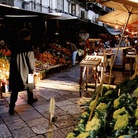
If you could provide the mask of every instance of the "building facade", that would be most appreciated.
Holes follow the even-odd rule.
[[[47,14],[48,13],[59,13],[68,14],[72,16],[74,16],[78,18],[83,20],[87,20],[93,23],[95,23],[102,26],[104,25],[100,22],[96,21],[96,17],[97,18],[104,13],[108,12],[108,9],[104,7],[98,3],[82,2],[80,1],[82,0],[0,0],[0,4],[9,5],[7,6],[15,7],[19,9],[23,9],[29,11],[35,11],[35,12]],[[100,12],[101,10],[102,8],[102,12]]]

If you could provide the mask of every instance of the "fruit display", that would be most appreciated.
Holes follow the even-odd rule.
[[[69,55],[68,51],[66,51],[63,47],[63,49],[59,51],[59,47],[58,50],[54,48],[55,49],[44,50],[46,51],[40,52],[38,51],[40,50],[36,50],[35,53],[35,57],[37,61],[39,61],[40,64],[40,61],[42,65],[43,63],[45,67],[46,64],[50,66],[53,65],[61,64],[64,65],[70,63],[69,61],[68,63],[68,59],[70,59],[70,56],[67,56],[68,53]],[[64,54],[63,52],[64,50]],[[38,66],[38,62],[37,63]]]
[[[53,67],[59,64],[62,65],[70,64],[71,63],[69,59],[68,61],[69,58],[66,58],[66,56],[68,57],[69,56],[70,58],[70,52],[65,48],[57,47],[53,45],[52,44],[52,49],[49,49],[42,52],[39,51],[39,49],[35,49],[34,52],[36,61],[35,59],[35,65],[38,70],[41,70],[49,68],[50,66],[54,66]],[[10,65],[9,60],[11,55],[11,51],[6,47],[8,46],[3,46],[1,47],[0,48],[0,79],[3,80],[7,80],[9,77],[9,69]]]
[[[8,49],[0,49],[0,53],[1,53],[5,56],[11,56],[11,51]]]
[[[55,56],[54,58],[51,54],[47,53],[40,53],[39,56],[39,58],[36,57],[36,59],[43,63],[49,63],[51,65],[55,65],[56,64],[56,60],[57,60]]]
[[[9,74],[10,64],[8,59],[4,56],[0,56],[0,80],[4,81],[8,79],[9,78]]]
[[[71,52],[66,48],[62,48],[61,50],[63,53],[68,55],[71,56]]]
[[[83,98],[78,102],[84,109],[83,113],[81,115],[78,119],[79,119],[79,122],[74,130],[68,134],[66,138],[138,138],[138,76],[135,76],[135,78],[127,79],[124,80],[114,88],[113,88],[103,85],[101,91],[96,93],[90,98],[89,99]]]
[[[67,55],[71,56],[71,52],[67,49],[68,48],[62,47],[59,45],[53,44],[48,45],[54,50],[61,52],[65,55]]]

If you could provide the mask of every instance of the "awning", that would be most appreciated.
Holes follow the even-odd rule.
[[[78,18],[69,14],[61,13],[47,13],[47,18],[52,19],[65,20],[77,19]]]
[[[0,4],[0,18],[9,17],[36,17],[41,16],[45,18],[52,19],[65,20],[76,19],[78,18],[69,14],[61,13],[45,13],[33,11],[29,10],[21,9],[17,7],[7,5],[3,4]]]
[[[118,29],[110,28],[106,27],[107,31],[111,34],[113,35],[117,35],[121,34],[121,31]]]
[[[3,4],[0,4],[0,15],[1,19],[3,17],[37,17],[43,15],[43,16],[46,15],[46,14],[38,12],[32,11],[21,9],[17,7],[7,5]]]

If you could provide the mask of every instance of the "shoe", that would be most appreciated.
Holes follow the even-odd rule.
[[[38,101],[39,100],[35,98],[33,99],[28,101],[28,104],[30,104],[34,103]]]
[[[14,108],[9,108],[9,113],[10,115],[14,115]]]

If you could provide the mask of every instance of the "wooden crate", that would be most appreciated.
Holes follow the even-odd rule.
[[[40,71],[39,74],[39,79],[41,80],[46,79],[46,70],[42,70],[44,71]]]

